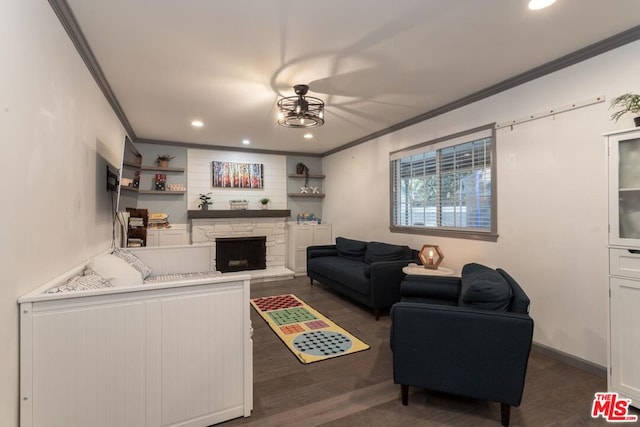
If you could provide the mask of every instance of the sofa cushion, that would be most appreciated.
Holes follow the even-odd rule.
[[[308,270],[325,277],[363,295],[370,295],[370,281],[365,275],[364,270],[367,265],[365,263],[348,258],[339,256],[321,257],[309,259],[307,265]]]
[[[512,293],[510,285],[500,273],[488,267],[478,264],[472,263],[464,266],[462,270],[461,279],[461,291],[458,303],[459,306],[476,308],[499,311],[507,311],[508,309]]]
[[[407,246],[395,245],[386,243],[376,242],[371,242],[366,245],[366,250],[364,260],[370,264],[375,262],[388,261],[406,260],[408,261],[412,259],[412,250]]]
[[[339,256],[351,259],[358,261],[364,261],[365,253],[367,246],[367,242],[345,238],[343,237],[336,237],[336,249]]]

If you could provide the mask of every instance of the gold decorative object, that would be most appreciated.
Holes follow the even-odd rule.
[[[424,245],[419,253],[419,257],[424,267],[428,269],[432,269],[437,270],[440,264],[444,258],[444,256],[438,245]]]

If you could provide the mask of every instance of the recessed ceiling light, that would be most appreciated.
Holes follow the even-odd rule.
[[[557,0],[531,0],[528,5],[529,9],[533,10],[537,10],[545,8],[553,4]]]
[[[249,145],[251,143],[249,139],[243,139],[242,142],[242,144],[247,145]]]
[[[311,139],[313,138],[313,134],[309,133],[307,133],[302,136],[306,139]]]
[[[193,120],[191,123],[192,126],[197,128],[202,127],[204,126],[203,122],[199,120]]]

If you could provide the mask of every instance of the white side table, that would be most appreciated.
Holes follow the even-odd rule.
[[[418,265],[410,265],[403,267],[403,272],[408,275],[417,275],[440,276],[453,276],[455,273],[455,271],[451,269],[443,267],[439,267],[438,269],[427,269],[422,266]]]

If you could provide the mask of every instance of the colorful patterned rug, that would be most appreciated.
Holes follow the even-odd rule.
[[[251,305],[299,360],[304,364],[320,361],[369,349],[368,345],[346,331],[302,301],[292,294],[251,299]]]

